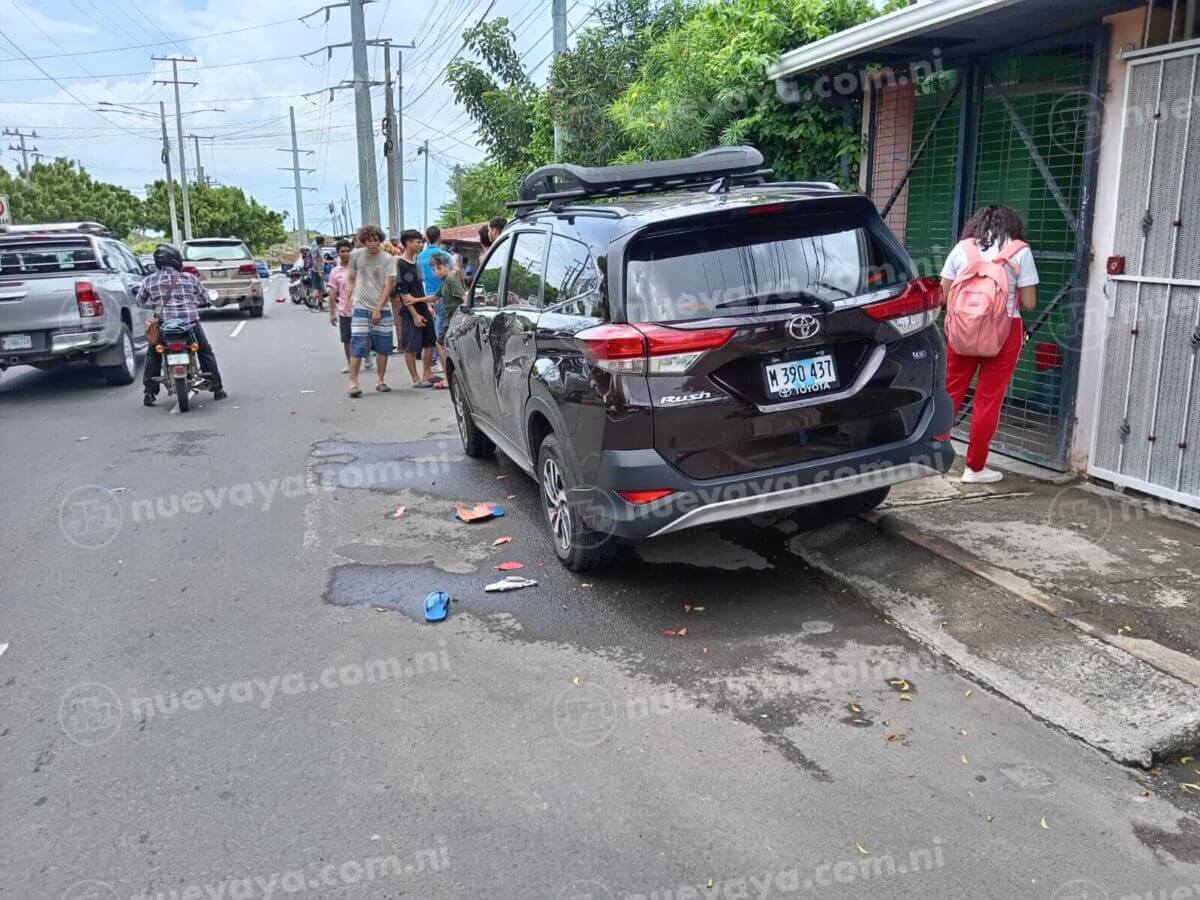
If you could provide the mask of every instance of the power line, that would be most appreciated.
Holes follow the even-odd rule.
[[[447,62],[424,89],[405,106],[404,112],[413,107],[438,83],[437,78],[439,74],[444,73],[450,62]],[[497,0],[490,0],[487,8],[476,24],[476,27],[483,22],[491,11]],[[459,49],[452,58],[451,61],[465,50],[467,46],[467,41],[464,41]]]
[[[294,17],[250,26],[212,33],[184,36],[177,40],[159,41],[136,44],[118,47],[53,54],[48,54],[29,57],[19,56],[0,58],[0,63],[14,61],[26,61],[68,58],[72,57],[115,53],[161,46],[165,44],[176,44],[241,33],[299,21]]]
[[[193,71],[239,67],[302,58],[293,53],[287,55],[269,58],[259,58],[248,60],[207,65],[195,65],[186,71]],[[56,80],[94,80],[137,77],[156,74],[155,70],[144,71],[90,74],[86,76],[63,76]],[[35,82],[56,79],[52,76],[38,77],[0,78],[0,82],[8,83]]]

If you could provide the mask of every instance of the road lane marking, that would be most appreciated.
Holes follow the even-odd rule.
[[[236,327],[233,331],[230,336],[231,338],[235,338],[239,335],[246,324],[246,321],[241,321]]]

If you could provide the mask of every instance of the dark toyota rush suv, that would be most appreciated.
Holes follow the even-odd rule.
[[[757,149],[725,147],[684,160],[605,168],[547,166],[526,177],[514,207],[518,214],[484,258],[467,298],[446,329],[447,373],[464,449],[473,458],[500,450],[535,479],[555,550],[565,566],[578,572],[609,562],[619,539],[644,539],[726,520],[796,509],[799,522],[864,513],[881,503],[893,484],[945,472],[953,462],[951,405],[944,388],[944,344],[936,323],[941,299],[936,281],[916,278],[909,258],[869,200],[824,183],[770,183]]]

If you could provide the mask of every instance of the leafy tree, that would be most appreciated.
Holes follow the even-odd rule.
[[[515,199],[519,183],[526,173],[523,168],[505,166],[498,162],[486,161],[461,169],[460,187],[462,194],[462,223],[481,222],[495,216],[502,215],[508,217],[512,212],[504,206],[506,201]],[[447,227],[457,225],[457,203],[453,198],[437,209],[437,221],[440,226]],[[449,185],[452,193],[456,185],[452,180]]]
[[[878,13],[869,0],[708,0],[688,9],[681,22],[650,45],[643,59],[639,75],[609,110],[632,146],[621,155],[621,162],[685,156],[719,145],[754,143],[782,177],[840,179],[839,158],[857,149],[859,137],[842,112],[816,97],[795,104],[784,104],[765,75],[766,66],[782,53],[869,19]]]
[[[256,254],[287,237],[283,226],[284,216],[265,207],[236,187],[193,184],[188,187],[194,237],[235,237],[241,239]],[[145,222],[149,227],[170,233],[169,210],[165,181],[159,180],[148,187],[149,192],[145,205]],[[182,216],[182,193],[177,183],[175,188],[177,209]]]
[[[50,163],[38,163],[32,166],[28,183],[0,167],[0,192],[9,196],[15,222],[27,224],[78,221],[94,221],[107,226],[117,237],[124,238],[142,221],[142,201],[127,189],[93,179],[86,171],[67,158],[59,158]]]
[[[524,69],[506,18],[501,17],[475,26],[463,33],[467,48],[481,58],[481,62],[455,58],[447,68],[447,78],[459,102],[476,122],[479,138],[487,147],[492,158],[505,166],[520,166],[549,159],[549,148],[545,143],[545,127],[539,127],[539,119],[546,119],[545,105],[538,102],[538,90]]]
[[[555,59],[545,93],[549,115],[560,124],[563,135],[563,158],[575,164],[599,166],[605,165],[631,147],[630,139],[609,113],[609,108],[638,77],[641,61],[653,44],[682,20],[686,8],[677,0],[660,4],[656,10],[651,0],[607,0],[593,12],[599,23],[582,30],[573,48]]]

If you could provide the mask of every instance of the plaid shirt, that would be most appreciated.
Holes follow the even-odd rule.
[[[151,308],[164,319],[179,319],[194,323],[200,321],[199,304],[208,302],[205,291],[199,279],[190,273],[179,273],[169,269],[146,277],[143,281],[138,296],[138,306]],[[174,278],[178,279],[173,292],[171,292],[171,283]]]

